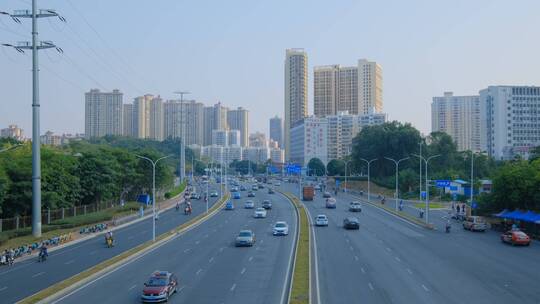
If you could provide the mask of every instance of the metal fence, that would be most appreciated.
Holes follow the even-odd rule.
[[[47,210],[43,211],[41,216],[42,224],[47,225],[59,220],[80,215],[84,215],[111,208],[118,205],[111,202],[104,203],[94,204],[89,205],[77,206],[52,210]],[[27,227],[31,227],[32,220],[32,216],[16,216],[18,217],[0,219],[0,232],[5,231],[23,229]]]

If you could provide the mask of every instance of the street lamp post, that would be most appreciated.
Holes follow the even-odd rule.
[[[428,157],[427,159],[419,155],[413,154],[413,155],[418,157],[425,162],[425,185],[426,189],[425,210],[425,221],[427,225],[429,222],[429,192],[428,173],[428,165],[430,160],[437,157],[438,157],[442,156],[439,154]]]
[[[395,209],[397,212],[398,208],[398,202],[397,202],[399,198],[398,185],[398,181],[399,163],[402,161],[409,159],[410,157],[403,158],[396,161],[397,160],[387,157],[385,157],[385,158],[394,162],[396,166],[396,170],[395,187]]]
[[[473,202],[474,184],[474,174],[473,176],[474,170],[474,153],[471,149],[471,183],[470,192],[471,210],[471,215],[473,215],[472,211],[473,209]]]
[[[371,162],[376,161],[377,159],[377,158],[369,160],[362,158],[358,158],[361,160],[367,163],[368,167],[368,202],[370,202],[370,168]]]
[[[345,182],[344,191],[347,192],[348,181],[347,178],[348,174],[346,173],[348,173],[347,168],[348,170],[348,164],[352,161],[350,160],[342,160],[345,164]]]
[[[170,155],[159,158],[155,161],[147,157],[138,155],[134,155],[137,157],[148,161],[152,164],[153,170],[153,184],[152,189],[153,187],[152,194],[152,206],[153,218],[152,222],[153,224],[152,230],[153,228],[152,241],[155,241],[156,227],[156,211],[155,207],[156,205],[155,184],[155,176],[156,166],[159,161],[168,158],[172,156],[173,155]]]

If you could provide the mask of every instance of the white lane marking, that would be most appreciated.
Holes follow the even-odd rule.
[[[89,254],[89,255],[93,255],[94,254],[98,251],[95,250],[93,252],[92,250]]]
[[[423,284],[421,285],[423,289],[427,292],[429,292],[429,289]]]
[[[314,256],[315,276],[315,284],[317,303],[321,303],[320,297],[319,278],[318,260],[317,245],[315,231],[312,219],[314,219],[313,218],[310,213],[308,208],[305,208],[306,211],[308,215],[308,220],[310,224],[311,230],[311,234],[313,242],[313,248],[310,248],[310,254],[314,253],[313,254]],[[310,300],[311,298],[312,294],[310,292]],[[311,275],[310,273],[310,277],[311,279]],[[311,250],[314,249],[316,250]]]
[[[194,243],[197,245],[201,242],[198,240]]]
[[[214,257],[212,257],[209,259],[209,263],[212,263],[214,261]]]
[[[350,241],[350,240],[346,238],[345,240],[348,244]]]
[[[259,244],[260,243],[261,245],[264,241],[265,240],[260,240]]]
[[[388,247],[386,247],[386,250],[389,252],[391,252],[391,249]]]
[[[354,256],[354,258],[357,262],[359,260],[358,256]]]
[[[253,260],[253,256],[251,256],[248,260],[251,262]]]
[[[5,290],[9,287],[5,286],[1,288],[0,287],[0,291],[1,291]]]
[[[361,268],[361,272],[365,274],[366,273],[364,268],[362,266]]]
[[[234,283],[230,289],[231,292],[235,290],[234,289],[236,288],[236,283]]]
[[[396,261],[401,262],[400,258],[399,257],[395,257]]]
[[[203,236],[205,237],[203,238],[208,238],[209,235],[207,234]]]
[[[44,272],[40,272],[31,276],[34,278],[40,276],[46,273]]]
[[[349,247],[349,248],[352,252],[354,250],[352,246]]]
[[[411,270],[408,268],[406,270],[411,276],[413,274]]]
[[[369,288],[373,291],[374,289],[373,285],[370,283],[368,283]]]
[[[196,273],[196,275],[199,275],[202,271],[202,269],[199,269]]]
[[[243,268],[241,272],[241,274],[244,274],[246,270],[246,268]]]
[[[137,285],[134,285],[132,286],[127,290],[131,290],[134,289]]]
[[[261,248],[259,246],[254,249],[257,251]]]
[[[221,252],[225,251],[224,250],[224,247],[222,247],[218,250]]]
[[[192,248],[188,248],[184,250],[184,253],[186,253],[192,250],[190,249]]]
[[[179,292],[180,292],[186,287],[184,286],[183,286],[179,288],[178,291]]]
[[[70,260],[70,261],[63,263],[66,265],[72,264],[75,260]]]

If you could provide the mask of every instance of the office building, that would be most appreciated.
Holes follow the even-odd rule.
[[[283,148],[283,123],[281,118],[277,116],[276,116],[270,119],[269,131],[270,139],[278,143],[279,148]]]
[[[445,92],[443,97],[433,97],[431,107],[431,112],[432,132],[444,132],[451,136],[456,144],[459,151],[471,150],[477,152],[481,152],[480,133],[480,98],[478,95],[474,96],[454,96],[452,92]]]
[[[204,104],[193,100],[186,100],[182,101],[178,100],[170,100],[163,104],[164,110],[164,138],[171,138],[176,139],[184,137],[185,143],[187,145],[203,145],[204,133]]]
[[[229,110],[227,113],[227,120],[228,128],[232,130],[240,130],[240,145],[244,147],[248,146],[248,139],[249,131],[248,127],[249,123],[249,114],[248,110],[241,108],[243,107],[239,107],[234,110]]]
[[[114,90],[111,92],[101,92],[97,89],[93,89],[89,92],[85,93],[85,134],[88,138],[99,137],[107,135],[122,135],[123,131],[123,94],[118,90]]]
[[[326,165],[328,161],[328,122],[327,118],[321,118],[313,116],[311,117],[307,117],[295,125],[290,131],[290,161],[297,164],[304,166],[313,158],[319,158]]]
[[[252,147],[268,147],[265,134],[260,132],[255,132],[257,133],[250,134],[249,139],[249,146]]]
[[[284,107],[285,118],[284,125],[284,141],[285,155],[286,159],[289,159],[290,147],[290,130],[296,123],[300,121],[308,115],[308,74],[307,70],[308,62],[307,53],[302,49],[287,49],[286,52],[284,76],[285,81],[284,86],[285,86]]]
[[[481,146],[486,148],[488,155],[497,160],[509,160],[518,156],[527,159],[532,148],[540,145],[540,87],[536,86],[490,86],[480,92],[480,114]]]
[[[24,140],[24,134],[23,130],[16,125],[12,124],[14,125],[10,125],[6,128],[0,130],[0,137],[5,138],[13,138],[20,141]]]
[[[314,68],[314,116],[323,117],[346,111],[352,115],[378,113],[382,112],[383,103],[382,94],[382,68],[377,63],[368,61],[364,59],[359,59],[357,67],[343,67],[339,65],[318,66]]]

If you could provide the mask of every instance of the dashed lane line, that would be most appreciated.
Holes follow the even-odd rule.
[[[241,271],[242,276],[245,272],[246,270],[245,266]]]
[[[233,292],[236,287],[236,283],[234,283],[230,289],[231,292]]]
[[[406,270],[411,276],[413,274],[411,270],[408,268]]]
[[[31,276],[34,278],[42,275],[46,273],[44,272],[41,272],[37,273]]]
[[[429,292],[429,289],[423,284],[421,285],[423,289],[427,292]]]
[[[132,286],[127,290],[131,290],[134,289],[137,285],[134,285]]]
[[[75,260],[71,260],[66,262],[63,264],[68,265],[74,263]]]
[[[368,287],[369,287],[372,292],[374,289],[373,285],[370,283],[368,283]]]
[[[251,256],[248,260],[251,262],[253,260],[253,256]]]
[[[365,269],[362,267],[361,266],[361,271],[364,275],[366,273]]]
[[[202,269],[199,269],[196,273],[196,275],[199,275],[202,271]]]
[[[5,286],[1,288],[0,287],[0,292],[5,290],[9,287]]]

